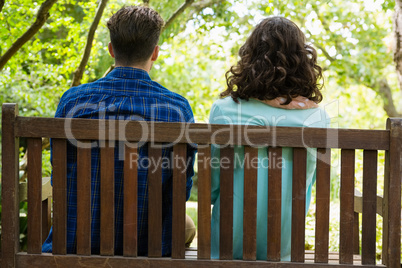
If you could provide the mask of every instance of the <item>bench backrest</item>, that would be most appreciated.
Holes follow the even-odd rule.
[[[250,160],[258,153],[256,146],[264,146],[271,152],[269,161],[281,158],[281,147],[293,147],[292,247],[291,252],[292,262],[304,262],[305,250],[305,228],[306,148],[317,148],[317,156],[315,263],[328,263],[331,149],[341,148],[340,230],[340,264],[353,264],[355,168],[355,149],[364,149],[363,169],[362,264],[375,264],[377,185],[377,164],[378,150],[385,150],[385,165],[383,210],[384,220],[382,244],[383,248],[383,262],[390,267],[399,267],[401,248],[400,235],[401,227],[402,119],[387,119],[387,130],[329,129],[196,124],[80,119],[67,119],[19,117],[16,104],[3,104],[2,116],[2,267],[20,266],[31,263],[54,264],[61,261],[69,264],[87,260],[89,265],[95,256],[90,256],[90,170],[91,154],[88,148],[77,147],[78,183],[77,230],[77,254],[83,256],[66,255],[66,145],[69,139],[73,138],[79,141],[103,140],[105,146],[101,147],[101,256],[112,256],[114,252],[114,177],[114,148],[107,145],[118,140],[126,142],[124,174],[124,191],[124,256],[136,257],[137,253],[137,179],[137,164],[131,157],[138,149],[133,142],[149,142],[149,157],[161,158],[161,149],[151,144],[172,143],[174,157],[186,158],[186,143],[198,144],[198,249],[197,256],[199,260],[211,260],[211,167],[208,163],[211,158],[210,144],[222,144],[221,157],[234,158],[233,145],[244,145]],[[43,137],[53,138],[53,255],[45,254],[40,255],[42,242],[42,206],[41,147]],[[184,234],[185,224],[185,173],[182,165],[173,166],[173,238],[171,259],[160,259],[159,264],[169,266],[172,260],[185,258]],[[269,165],[268,222],[268,261],[280,261],[280,248],[281,226],[280,221],[281,205],[281,171],[276,165]],[[257,169],[252,165],[245,165],[244,221],[243,256],[244,261],[256,260],[256,227]],[[149,167],[156,171],[148,174],[149,192],[149,236],[148,257],[161,257],[162,218],[161,165]],[[221,227],[220,238],[220,260],[232,260],[233,214],[233,160],[229,166],[221,169],[221,203],[226,209],[221,211],[220,220]],[[28,139],[28,243],[27,254],[19,254],[19,201],[18,194],[19,140],[22,136]],[[143,258],[134,258],[125,261],[144,263]],[[152,166],[160,161],[149,161]],[[117,263],[122,259],[111,259]]]

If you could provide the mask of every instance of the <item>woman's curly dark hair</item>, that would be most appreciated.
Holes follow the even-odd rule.
[[[322,79],[322,71],[321,67],[317,65],[317,52],[313,47],[307,44],[303,33],[296,24],[289,20],[282,17],[271,17],[265,19],[260,23],[256,27],[246,42],[239,50],[240,61],[226,73],[227,85],[227,89],[219,95],[222,97],[231,96],[235,102],[238,102],[238,98],[249,100],[249,98],[254,98],[262,100],[271,100],[277,97],[284,97],[288,100],[284,104],[289,104],[292,97],[303,96],[317,103],[322,102],[322,96],[321,92],[322,84],[317,81]]]

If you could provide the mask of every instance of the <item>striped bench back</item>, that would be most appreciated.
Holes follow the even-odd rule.
[[[355,168],[355,150],[364,149],[363,173],[362,265],[370,265],[376,263],[376,223],[378,150],[385,150],[385,165],[383,210],[384,220],[382,244],[383,248],[383,261],[390,267],[399,267],[400,263],[402,127],[402,119],[388,119],[386,130],[321,129],[307,128],[242,126],[103,120],[19,117],[16,104],[3,104],[2,116],[2,267],[22,266],[31,263],[53,265],[62,262],[71,265],[84,261],[95,266],[105,256],[113,256],[114,249],[114,147],[109,145],[117,141],[125,141],[124,188],[124,235],[123,256],[128,257],[137,257],[137,164],[131,155],[137,155],[138,147],[132,145],[136,142],[149,142],[149,157],[159,159],[163,150],[152,144],[173,143],[173,157],[185,159],[187,142],[198,144],[198,259],[208,265],[216,262],[209,262],[211,255],[211,166],[207,164],[211,157],[210,144],[222,144],[226,145],[221,151],[221,158],[234,159],[233,145],[244,145],[249,160],[258,155],[257,146],[265,146],[269,153],[270,161],[277,161],[281,156],[282,147],[293,147],[292,243],[291,250],[291,262],[305,262],[305,230],[306,148],[317,148],[316,216],[315,237],[315,263],[328,263],[331,159],[331,149],[341,149],[340,230],[340,264],[353,264]],[[109,261],[116,264],[143,264],[154,261],[163,266],[172,266],[178,260],[177,265],[193,265],[195,260],[186,260],[184,239],[185,221],[185,174],[183,165],[173,165],[173,202],[172,257],[160,259],[162,252],[162,202],[161,161],[150,161],[152,172],[148,173],[149,213],[148,256],[152,259],[115,257]],[[66,255],[66,221],[67,215],[66,194],[66,144],[71,137],[82,142],[96,140],[102,142],[101,151],[101,241],[100,256],[91,255],[90,248],[90,199],[91,183],[90,179],[91,151],[87,148],[77,147],[77,176],[80,182],[77,187],[77,255]],[[42,171],[42,137],[53,138],[53,255],[41,254],[42,234]],[[270,164],[268,182],[268,261],[280,262],[281,212],[281,169]],[[252,261],[256,259],[256,235],[257,169],[251,165],[245,165],[245,175],[247,182],[244,186],[243,261]],[[221,205],[228,209],[221,211],[220,225],[226,227],[220,229],[220,257],[222,261],[232,259],[233,215],[233,160],[228,168],[221,168]],[[19,140],[22,136],[28,140],[28,244],[27,253],[19,254],[19,205],[18,194]]]

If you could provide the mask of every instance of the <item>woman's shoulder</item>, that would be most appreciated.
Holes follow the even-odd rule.
[[[234,104],[238,104],[230,97],[223,97],[225,98],[221,98],[215,101],[214,102],[212,107],[221,107],[230,106]]]
[[[286,109],[274,107],[258,100],[252,99],[246,100],[242,99],[238,99],[238,103],[234,101],[231,97],[227,97],[215,101],[211,107],[210,118],[210,122],[215,122],[217,118],[229,118],[231,123],[240,124],[270,125],[281,126],[308,127],[327,127],[328,125],[329,117],[324,108],[318,107],[307,109]],[[217,120],[221,123],[222,120]]]

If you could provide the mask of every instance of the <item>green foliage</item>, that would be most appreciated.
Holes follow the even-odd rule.
[[[22,115],[36,115],[53,116],[60,96],[69,86],[73,72],[79,62],[85,43],[85,36],[92,20],[96,6],[95,2],[77,1],[67,3],[62,1],[55,5],[50,11],[51,15],[47,22],[37,35],[20,49],[17,53],[7,64],[0,79],[1,102],[18,102]],[[9,36],[1,45],[1,50],[5,51],[30,25],[34,21],[37,10],[40,4],[29,5],[22,0],[12,2],[12,4],[7,1],[0,18],[1,26],[1,37]],[[19,12],[25,15],[16,16]],[[84,82],[88,80],[88,77],[84,77]],[[94,52],[96,53],[96,46]]]
[[[153,79],[169,89],[182,95],[188,99],[198,122],[207,122],[211,105],[225,88],[225,72],[237,61],[237,53],[252,29],[263,17],[274,15],[286,16],[300,26],[309,41],[318,51],[319,63],[324,69],[325,82],[323,106],[332,118],[332,127],[369,128],[384,129],[387,116],[382,107],[384,103],[378,93],[377,81],[385,78],[389,82],[395,99],[401,99],[391,51],[392,35],[392,15],[395,1],[341,0],[329,1],[271,0],[267,1],[247,0],[216,0],[206,7],[199,7],[204,1],[195,1],[192,7],[187,9],[163,32],[160,42],[160,56],[150,74]],[[95,14],[98,1],[70,0],[59,0],[50,11],[50,17],[41,30],[12,57],[0,74],[0,103],[15,102],[19,104],[20,114],[26,116],[53,116],[61,95],[69,88],[73,74],[81,59],[88,30]],[[15,0],[6,2],[0,16],[0,54],[4,53],[32,24],[42,1]],[[107,19],[123,5],[139,4],[143,1],[110,0],[97,30],[91,54],[82,82],[86,83],[100,78],[113,62],[107,51],[109,36],[106,26]],[[184,0],[161,1],[153,0],[149,2],[166,20],[183,4]],[[331,173],[331,202],[339,200],[339,153],[335,153],[334,167]],[[51,169],[49,162],[49,151],[45,151],[43,158],[43,176],[49,176]],[[338,237],[331,237],[331,251],[338,247]],[[191,199],[196,200],[196,179]],[[335,235],[339,232],[339,226],[331,225]],[[356,168],[361,170],[361,158],[358,158]],[[360,176],[357,181],[357,187],[361,185]],[[378,192],[383,192],[380,184]],[[336,208],[332,210],[336,218]],[[382,157],[379,166],[384,162]]]

